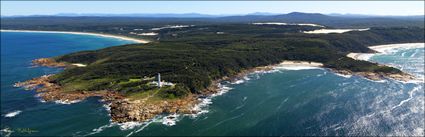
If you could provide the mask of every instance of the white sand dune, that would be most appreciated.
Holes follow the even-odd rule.
[[[122,36],[113,35],[109,34],[104,34],[88,32],[81,32],[63,31],[44,31],[26,30],[0,30],[0,32],[22,32],[39,33],[54,33],[69,34],[86,35],[90,35],[103,37],[114,38],[124,40],[132,41],[138,43],[147,43],[150,41],[146,40],[145,40],[133,38]]]
[[[158,33],[150,32],[146,33],[142,33],[138,34],[135,35],[148,36],[153,36],[158,35]]]
[[[308,23],[291,23],[275,22],[260,22],[258,23],[251,23],[254,25],[292,25],[307,26],[311,26],[320,27],[324,27],[324,26],[316,24]]]
[[[313,34],[322,34],[337,33],[343,33],[353,31],[366,31],[370,29],[368,28],[364,29],[321,29],[310,31],[305,31],[302,33]]]
[[[73,65],[79,67],[86,67],[87,65],[79,63],[75,63],[71,65]]]
[[[175,28],[181,28],[192,27],[195,25],[168,25],[163,27],[157,28],[152,28],[151,30],[157,31],[158,30],[164,29]]]

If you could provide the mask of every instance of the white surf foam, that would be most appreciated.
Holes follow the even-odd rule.
[[[227,86],[220,83],[218,85],[219,89],[217,93],[211,94],[211,95],[204,98],[199,98],[197,99],[201,102],[197,104],[191,109],[197,112],[196,114],[189,114],[185,116],[190,116],[191,118],[195,118],[202,114],[208,113],[209,112],[208,107],[211,103],[212,105],[212,98],[222,95],[233,89]]]
[[[177,122],[179,117],[181,116],[177,114],[171,114],[162,118],[161,122],[163,125],[172,126],[176,125],[176,121]]]
[[[5,128],[0,130],[1,135],[0,133],[0,135],[4,136],[5,137],[9,137],[14,131],[7,127]]]
[[[101,132],[106,129],[117,125],[115,124],[111,124],[113,123],[106,125],[105,125],[98,128],[93,129],[92,132],[85,135],[83,136],[88,136],[96,134]]]
[[[416,56],[416,53],[417,55],[420,51],[417,49],[418,50],[414,50],[416,51],[410,56],[411,58]]]
[[[405,103],[411,100],[412,98],[413,100],[413,94],[414,92],[419,90],[421,88],[419,87],[414,87],[414,89],[412,89],[409,93],[408,92],[409,96],[407,99],[403,100],[398,104],[397,105],[392,107],[390,110],[392,110],[403,105]]]
[[[9,118],[14,117],[22,112],[21,110],[17,110],[6,114],[5,115],[4,117],[8,117]]]
[[[121,130],[129,130],[142,125],[146,123],[142,122],[135,122],[131,121],[133,122],[118,123],[117,124]]]
[[[245,96],[242,101],[245,102],[246,101],[248,97]]]
[[[254,74],[262,74],[275,73],[281,71],[277,69],[271,69],[273,70],[261,71],[254,71]]]
[[[112,122],[112,120],[110,120],[110,124],[104,125],[94,129],[91,130],[93,131],[83,136],[88,136],[96,134],[101,132],[105,130],[106,129],[113,127],[118,126],[121,131],[125,131],[134,129],[138,127],[142,127],[138,129],[133,131],[129,134],[126,136],[129,136],[133,134],[141,131],[146,127],[152,123],[156,122],[157,123],[161,123],[162,121],[160,117],[161,116],[158,116],[146,122],[126,122],[122,123]],[[107,105],[104,106],[108,108],[106,109],[109,109],[111,108]],[[109,111],[111,110],[107,110]]]
[[[425,43],[403,43],[401,44],[390,44],[384,45],[370,46],[369,48],[379,52],[383,54],[393,53],[399,51],[399,50],[412,49],[419,48],[423,48],[425,47]]]
[[[66,104],[67,105],[77,103],[83,101],[81,100],[70,100],[72,101],[68,100],[58,100],[54,101],[55,103],[60,104]]]
[[[241,84],[245,82],[244,80],[240,79],[241,80],[237,80],[231,83],[232,84]]]
[[[388,81],[383,79],[379,80],[372,80],[367,78],[363,78],[366,80],[372,82],[380,83],[384,83]]]
[[[157,122],[158,122],[160,118],[159,117],[155,117],[155,118],[150,120],[146,122],[144,122],[136,126],[141,126],[140,128],[134,131],[133,131],[127,135],[126,136],[126,137],[130,136],[135,133],[137,133],[144,130],[144,129],[152,123]]]

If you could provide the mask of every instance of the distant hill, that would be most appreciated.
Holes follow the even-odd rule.
[[[214,15],[195,13],[185,13],[181,14],[165,13],[146,13],[142,14],[138,13],[128,14],[83,14],[65,13],[61,13],[54,16],[73,17],[78,17],[82,16],[91,17],[89,16],[96,17],[142,17],[161,18],[207,18],[218,17],[227,16],[225,15]]]
[[[223,17],[216,19],[219,21],[226,22],[224,21],[231,22],[259,22],[259,21],[263,22],[267,21],[272,22],[278,22],[301,23],[313,23],[320,24],[333,27],[343,27],[341,28],[350,27],[348,28],[355,27],[355,28],[362,27],[379,27],[386,26],[390,27],[399,26],[419,26],[424,27],[424,20],[423,16],[362,16],[361,18],[358,16],[353,17],[351,16],[333,16],[316,13],[311,13],[291,12],[293,13],[286,14],[266,16],[246,15],[248,16],[233,16]]]
[[[214,15],[210,14],[190,13],[136,13],[118,14],[98,13],[58,13],[60,14],[48,15],[25,15],[5,16],[1,16],[6,18],[17,17],[139,17],[158,18],[213,18],[218,17],[233,16],[228,14],[226,15]],[[272,14],[256,12],[251,14],[269,15],[273,15]]]
[[[398,27],[415,26],[424,27],[424,20],[423,16],[365,16],[335,15],[337,14],[328,15],[317,13],[308,13],[294,12],[286,14],[260,13],[261,12],[244,15],[236,15],[232,16],[226,15],[208,15],[195,13],[179,14],[62,14],[51,16],[44,16],[40,15],[36,16],[14,17],[2,17],[1,24],[2,22],[2,28],[9,27],[20,24],[25,26],[38,25],[44,26],[55,25],[78,24],[94,25],[109,24],[125,25],[134,24],[141,24],[145,25],[156,24],[200,24],[223,23],[242,23],[265,22],[305,23],[311,23],[324,25],[329,27],[340,28],[354,28],[377,27]]]
[[[423,20],[425,16],[423,15],[417,15],[401,16],[384,15],[374,15],[358,14],[345,14],[331,13],[333,14],[328,14],[326,15],[340,17],[358,18],[387,18],[404,19],[421,19]]]

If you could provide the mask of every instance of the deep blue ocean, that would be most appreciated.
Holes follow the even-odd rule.
[[[289,70],[281,69],[266,73],[257,73],[248,75],[241,83],[224,83],[222,88],[228,92],[205,101],[209,105],[203,108],[206,113],[194,116],[179,116],[176,125],[170,126],[162,124],[163,120],[159,117],[149,122],[143,123],[137,123],[115,124],[110,122],[107,109],[96,97],[73,104],[61,104],[53,102],[42,102],[36,95],[35,91],[26,91],[21,88],[12,87],[15,82],[26,80],[46,74],[57,73],[62,69],[41,67],[32,67],[31,60],[39,58],[56,56],[77,51],[98,49],[132,42],[115,39],[84,35],[36,33],[1,32],[1,134],[5,136],[26,135],[31,136],[56,135],[79,136],[91,135],[98,136],[112,135],[129,136],[156,135],[271,135],[275,136],[288,135],[388,135],[423,136],[425,127],[424,108],[424,48],[412,49],[402,49],[386,54],[373,56],[370,60],[394,66],[422,78],[419,82],[405,83],[387,79],[379,82],[372,81],[356,76],[339,76],[325,69],[307,69]]]

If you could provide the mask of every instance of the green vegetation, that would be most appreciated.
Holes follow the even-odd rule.
[[[248,16],[234,16],[211,18],[172,18],[150,17],[69,17],[51,16],[17,17],[1,17],[1,29],[34,30],[67,31],[90,32],[120,35],[137,38],[152,40],[174,37],[192,36],[207,33],[214,34],[222,31],[233,34],[236,33],[242,34],[265,33],[270,33],[269,35],[285,32],[291,32],[305,30],[310,30],[318,27],[304,26],[285,26],[267,25],[257,26],[248,24],[256,22],[274,22],[297,23],[310,23],[319,24],[331,28],[360,28],[383,27],[424,27],[424,18],[419,16],[417,17],[371,17],[359,18],[330,16],[316,13],[304,13],[295,12],[287,14],[266,16],[246,15]],[[160,28],[168,25],[196,25],[190,29],[178,28],[172,29],[152,30],[152,28]],[[136,34],[146,33],[155,32],[160,34],[157,36],[142,36]],[[170,31],[177,35],[168,35]],[[175,31],[180,29],[180,33]],[[208,28],[205,27],[207,24]]]
[[[378,65],[370,62],[353,60],[344,55],[349,52],[372,52],[366,47],[370,45],[406,42],[424,42],[424,28],[372,28],[368,31],[342,33],[344,34],[319,34],[315,35],[299,33],[299,31],[314,29],[314,27],[288,26],[258,26],[243,24],[228,24],[226,25],[202,25],[186,28],[161,30],[160,36],[162,40],[146,44],[131,44],[90,51],[82,51],[53,58],[58,62],[79,63],[88,64],[88,67],[80,67],[70,68],[54,76],[52,81],[61,85],[68,91],[75,91],[86,90],[90,91],[101,90],[110,90],[119,91],[133,99],[137,99],[150,97],[171,99],[191,94],[197,94],[210,85],[212,80],[234,75],[246,69],[278,63],[284,60],[297,60],[321,62],[326,67],[341,70],[350,70],[356,72],[367,72],[400,73],[398,69]],[[177,85],[159,88],[151,84],[157,73],[161,73],[162,79]],[[217,31],[224,32],[224,34],[216,34]]]

